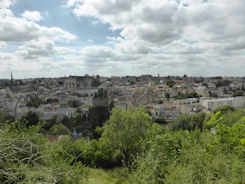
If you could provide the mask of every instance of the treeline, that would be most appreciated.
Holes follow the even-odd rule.
[[[26,152],[16,151],[15,156],[8,159],[1,158],[0,167],[0,181],[6,181],[10,175],[6,175],[3,171],[7,171],[11,170],[11,174],[17,178],[12,183],[27,181],[34,182],[46,182],[47,178],[54,178],[61,183],[86,183],[87,167],[109,169],[107,168],[123,167],[127,169],[127,178],[128,184],[159,184],[172,183],[181,184],[198,183],[202,184],[225,183],[243,183],[245,175],[245,109],[235,109],[230,106],[221,106],[211,113],[207,114],[201,113],[193,115],[184,114],[179,117],[166,128],[156,123],[152,122],[152,119],[143,107],[131,107],[127,110],[123,110],[117,107],[113,108],[108,120],[96,129],[98,137],[89,141],[85,138],[72,142],[69,136],[64,136],[60,139],[49,144],[40,133],[40,125],[32,126],[26,128],[22,121],[9,125],[0,133],[1,137],[0,150],[10,150],[12,144],[3,144],[7,139],[16,141],[16,145],[23,145],[16,140],[27,140],[33,145],[37,146],[39,151],[37,155],[41,157],[34,161],[37,157],[26,156]],[[24,163],[15,162],[14,158],[22,159]],[[61,165],[64,170],[61,170],[61,175],[55,173],[55,169],[59,173]],[[48,173],[49,168],[54,172]],[[31,170],[34,174],[29,174]],[[40,156],[43,154],[47,156]]]

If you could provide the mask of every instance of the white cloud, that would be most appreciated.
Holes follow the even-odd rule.
[[[1,42],[0,40],[0,47],[4,48],[5,47],[8,45],[4,42]]]
[[[11,9],[10,11],[9,8],[12,4],[10,0],[0,0],[0,16],[7,16],[12,15]]]
[[[71,73],[82,74],[78,72],[94,73],[105,75],[137,75],[148,73],[166,75],[181,75],[185,74],[190,75],[244,75],[245,59],[245,21],[244,16],[245,8],[243,0],[210,0],[206,2],[202,0],[88,0],[67,0],[66,7],[70,7],[75,15],[80,18],[92,17],[91,24],[103,23],[110,26],[110,31],[118,30],[119,34],[115,33],[116,37],[107,37],[107,43],[99,46],[95,39],[93,42],[87,37],[82,40],[87,40],[87,44],[92,46],[84,46],[81,50],[74,43],[75,50],[72,45],[70,48],[60,46],[62,42],[71,40],[77,37],[62,28],[41,26],[38,22],[42,19],[38,11],[34,19],[29,16],[16,17],[10,9],[11,1],[7,0],[0,0],[0,45],[5,46],[17,42],[21,45],[14,53],[0,53],[1,72],[3,72],[3,68],[10,70],[14,69],[18,70],[18,65],[22,65],[26,62],[35,68],[36,75],[42,75],[38,70],[46,70],[43,74],[52,75],[63,73],[69,74]],[[25,71],[23,66],[19,71]],[[22,75],[31,73],[22,72]],[[33,16],[36,13],[30,12]],[[59,42],[59,46],[55,45]]]
[[[49,28],[44,26],[40,26],[40,25],[31,21],[26,20],[26,19],[14,17],[12,16],[9,16],[5,17],[0,17],[0,41],[6,41],[23,42],[33,40],[39,38],[46,38],[56,40],[71,40],[76,38],[76,36],[62,29],[57,27],[53,27]]]
[[[68,7],[72,7],[75,6],[77,0],[68,0],[67,5]]]
[[[38,11],[25,11],[21,16],[25,18],[20,18],[13,15],[12,10],[11,12],[10,7],[12,4],[10,0],[0,0],[0,41],[2,41],[9,42],[7,41],[16,42],[24,42],[33,40],[41,38],[45,38],[53,40],[53,41],[58,40],[71,40],[76,38],[76,36],[60,28],[56,27],[49,27],[41,26],[37,23],[33,22],[34,21],[39,21],[43,18],[42,17]]]
[[[40,13],[41,12],[35,11],[30,11],[26,10],[21,16],[26,19],[31,21],[38,22],[42,20],[43,18]]]
[[[88,39],[87,42],[89,43],[93,43],[94,41],[90,39]]]
[[[91,23],[94,25],[101,23],[97,20],[96,20]]]
[[[22,77],[45,76],[55,76],[59,72],[59,68],[54,68],[54,59],[58,54],[62,56],[64,54],[73,50],[60,46],[56,46],[56,43],[62,44],[62,42],[67,42],[76,38],[76,36],[61,28],[57,27],[48,27],[39,25],[37,22],[43,19],[40,13],[36,11],[25,11],[21,16],[21,18],[14,15],[10,8],[14,1],[6,0],[0,0],[0,48],[3,47],[9,46],[13,48],[18,48],[14,51],[10,50],[5,52],[0,52],[0,78],[3,78],[4,76],[8,76],[10,71],[14,71],[17,76]]]
[[[160,0],[82,0],[74,0],[71,7],[74,14],[79,17],[92,17],[110,25],[110,29],[114,30],[116,29],[121,30],[119,38],[108,38],[109,49],[114,55],[106,58],[111,62],[115,62],[124,66],[120,71],[121,73],[125,69],[125,74],[132,72],[139,74],[144,72],[149,73],[173,74],[186,73],[198,75],[244,75],[240,67],[245,67],[244,59],[245,51],[245,21],[244,16],[245,8],[243,0],[236,0],[232,1],[226,0],[214,0],[210,1],[196,0],[170,0],[166,1]],[[104,52],[93,52],[93,58],[104,58],[100,60],[96,59],[97,63],[101,62],[101,67],[105,67]],[[92,57],[85,57],[86,60],[92,62]],[[240,64],[231,65],[234,61]],[[238,72],[232,72],[232,68]],[[218,69],[217,66],[223,66]],[[203,70],[207,67],[207,71]]]
[[[41,39],[37,40],[33,40],[25,43],[24,45],[20,46],[20,50],[16,52],[18,53],[17,54],[21,56],[25,59],[35,59],[43,57],[49,57],[53,56],[56,52],[56,50],[54,42],[50,40],[46,39]]]
[[[98,63],[98,64],[102,63],[101,64],[107,61],[111,60],[115,57],[116,53],[115,52],[112,48],[105,46],[87,46],[89,47],[84,47],[81,51],[82,56],[84,61],[89,65],[90,64]]]
[[[0,0],[0,6],[2,9],[7,8],[9,8],[11,5],[12,4],[10,0]]]

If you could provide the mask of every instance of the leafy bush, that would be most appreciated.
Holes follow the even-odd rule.
[[[167,135],[158,135],[152,143],[150,148],[144,155],[144,153],[137,158],[133,164],[135,171],[133,172],[133,176],[132,183],[139,184],[153,184],[164,183],[164,178],[168,171],[167,170],[168,165],[174,160],[178,157],[180,146],[177,141],[170,136],[166,134]]]
[[[27,102],[27,106],[29,107],[33,107],[37,108],[42,104],[44,103],[43,100],[39,99],[41,98],[35,97],[37,98],[32,98],[31,100]]]
[[[171,88],[175,85],[175,82],[173,80],[169,79],[166,81],[166,83],[170,89]]]
[[[191,115],[185,114],[181,114],[173,123],[171,129],[175,131],[178,130],[182,129],[183,130],[189,130],[189,131],[193,130],[198,129],[202,130],[205,118],[205,114],[203,113],[197,113],[199,114]]]
[[[159,117],[154,120],[154,121],[159,124],[167,124],[168,123],[164,117]]]
[[[220,80],[216,83],[216,87],[229,86],[231,82],[232,81],[226,80]]]
[[[93,78],[91,86],[92,85],[94,87],[98,87],[101,83],[98,79]]]
[[[224,114],[229,112],[233,112],[235,109],[233,106],[225,105],[221,106],[220,106],[213,110],[213,113],[221,112],[221,114]]]
[[[193,98],[197,98],[200,96],[195,92],[191,92],[193,93],[185,93],[187,94],[180,93],[176,96],[174,97],[177,99],[182,99]]]
[[[53,125],[49,131],[49,134],[52,135],[65,135],[70,134],[70,132],[68,128],[64,125],[60,123],[58,124]]]
[[[215,128],[221,125],[224,125],[231,126],[238,121],[243,117],[245,116],[245,110],[240,108],[236,109],[234,107],[228,106],[220,106],[207,116],[204,123],[207,128]]]
[[[3,127],[6,122],[11,122],[15,120],[16,119],[12,116],[5,113],[1,111],[0,112],[0,129],[2,125]]]
[[[236,91],[238,92],[234,92],[232,96],[232,97],[243,96],[244,96],[242,91]]]
[[[70,100],[68,103],[69,106],[75,108],[79,107],[83,105],[83,102],[82,102],[78,100]]]
[[[16,123],[13,123],[9,125],[6,125],[5,129],[0,132],[0,183],[6,184],[13,183],[59,183],[63,184],[68,183],[76,183],[84,181],[86,178],[87,172],[85,167],[81,163],[76,161],[76,158],[71,155],[68,155],[63,152],[63,154],[55,154],[57,153],[53,146],[48,142],[46,138],[40,135],[41,129],[41,125],[26,127],[26,122],[21,120]]]
[[[26,114],[26,115],[22,117],[22,119],[27,121],[26,127],[27,126],[28,127],[33,125],[37,125],[40,119],[37,113],[30,111]]]

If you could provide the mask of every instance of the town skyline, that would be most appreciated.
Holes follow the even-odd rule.
[[[245,78],[245,75],[237,76],[233,76],[223,75],[225,76],[217,75],[213,75],[207,76],[197,75],[189,76],[184,73],[185,74],[179,75],[160,75],[159,73],[155,75],[149,73],[145,73],[137,75],[107,75],[109,76],[103,75],[103,76],[99,74],[94,74],[82,73],[77,75],[67,74],[69,75],[59,76],[52,76],[54,77],[48,76],[36,76],[24,78],[21,78],[15,77],[14,72],[10,72],[9,76],[6,78],[0,78],[0,80],[11,80],[12,75],[13,77],[13,79],[16,80],[34,79],[45,78],[43,79],[54,78],[64,78],[74,76],[74,77],[81,76],[97,76],[109,78],[114,77],[132,77],[132,76],[136,77],[145,76],[160,77],[164,78],[171,77],[178,77],[182,78],[185,76],[189,78],[213,78],[217,77],[228,78]]]

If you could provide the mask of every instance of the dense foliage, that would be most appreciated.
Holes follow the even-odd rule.
[[[218,87],[229,86],[231,82],[232,81],[226,80],[218,80],[216,83],[216,87]]]
[[[91,86],[92,85],[94,87],[98,87],[101,83],[98,79],[93,78]]]
[[[95,129],[101,136],[95,139],[82,138],[74,142],[69,135],[63,136],[58,140],[50,143],[47,139],[40,134],[41,130],[39,124],[26,127],[27,122],[21,121],[7,125],[0,133],[0,183],[84,183],[88,172],[86,167],[107,169],[112,168],[121,167],[125,177],[116,184],[173,184],[185,184],[244,183],[245,173],[245,109],[236,109],[230,106],[221,106],[208,114],[200,113],[193,115],[183,114],[165,128],[157,123],[153,123],[150,116],[143,107],[131,107],[127,110],[123,110],[117,107],[112,110],[109,118],[100,128]],[[52,130],[60,132],[64,130],[64,134],[68,133],[62,124],[58,124],[53,126]],[[68,118],[64,118],[62,121],[66,122]]]
[[[242,91],[237,91],[233,93],[232,96],[232,97],[243,96],[244,96]]]
[[[205,117],[205,114],[203,113],[198,113],[194,115],[182,114],[175,120],[174,121],[171,126],[171,129],[175,131],[178,130],[187,130],[191,131],[192,130],[199,129],[201,132],[203,129],[203,125]]]
[[[68,128],[64,125],[60,123],[58,124],[56,124],[50,128],[49,133],[51,135],[66,135],[70,134],[70,132]]]
[[[61,149],[57,149],[55,146],[56,143],[49,143],[46,138],[41,135],[40,134],[41,129],[40,125],[26,127],[26,122],[21,120],[16,123],[13,123],[9,125],[6,125],[5,129],[0,132],[0,183],[4,184],[19,183],[58,183],[63,184],[72,183],[76,184],[85,180],[87,172],[85,167],[79,162],[77,162],[75,157]]]
[[[154,122],[158,123],[159,124],[168,124],[167,120],[163,117],[159,117],[155,119]]]
[[[184,115],[178,118],[177,122],[180,126],[175,131],[156,136],[151,143],[150,149],[147,149],[145,153],[140,156],[135,160],[135,164],[131,179],[129,183],[140,184],[148,184],[177,183],[175,184],[192,183],[208,184],[215,183],[244,183],[245,171],[244,159],[245,153],[245,109],[235,109],[225,106],[217,109],[215,113],[208,114],[206,118],[203,122],[204,127],[203,132],[201,132],[198,125],[195,129],[188,129],[188,127],[193,127],[191,123],[182,127],[183,124],[191,121],[192,116]],[[196,118],[201,117],[204,116],[200,114]]]
[[[180,99],[194,98],[198,98],[200,96],[195,92],[191,92],[193,93],[185,93],[187,94],[182,93],[178,93],[178,95],[173,98]]]
[[[71,107],[75,108],[79,107],[83,105],[83,104],[84,103],[79,100],[70,100],[69,102],[68,100],[68,105]]]
[[[124,160],[125,162],[132,161],[136,154],[142,152],[143,143],[146,136],[147,132],[151,126],[151,117],[145,112],[144,108],[134,108],[132,107],[125,111],[120,108],[115,108],[112,110],[112,114],[109,119],[102,128],[103,133],[101,139],[112,153],[112,157],[116,160]]]
[[[169,79],[166,81],[166,84],[170,87],[168,88],[172,88],[175,84],[175,82],[173,80]]]
[[[37,98],[31,98],[27,103],[27,107],[33,107],[37,108],[42,104],[44,103],[43,100],[39,99],[41,98],[35,97]]]
[[[98,90],[98,92],[94,94],[93,101],[93,105],[89,110],[89,120],[92,127],[91,130],[94,136],[95,137],[99,137],[100,135],[94,131],[97,128],[95,127],[100,127],[109,119],[110,111],[110,106],[109,99],[107,91],[101,88],[101,89]]]
[[[2,125],[3,127],[6,122],[10,122],[14,121],[15,118],[12,116],[5,113],[1,111],[0,112],[0,127],[1,129]]]

